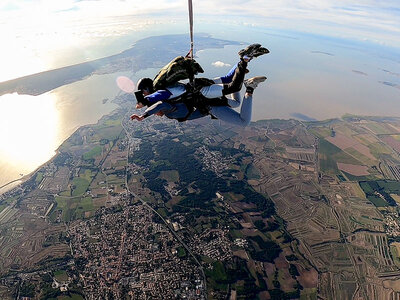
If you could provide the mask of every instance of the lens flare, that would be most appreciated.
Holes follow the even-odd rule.
[[[135,89],[135,85],[133,81],[132,80],[125,76],[119,76],[116,80],[116,82],[119,88],[123,91],[127,93],[132,93],[134,90]]]

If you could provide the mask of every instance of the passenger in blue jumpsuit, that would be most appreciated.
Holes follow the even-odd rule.
[[[228,105],[220,106],[212,106],[208,107],[209,114],[216,118],[235,125],[246,126],[250,123],[252,111],[252,95],[254,90],[258,84],[266,80],[265,76],[259,76],[244,80],[247,64],[252,58],[268,53],[267,49],[258,44],[253,44],[244,49],[239,52],[240,59],[239,63],[232,68],[227,75],[219,78],[213,79],[214,84],[201,88],[200,93],[205,97],[210,99],[223,97],[226,95],[232,95],[228,100]],[[132,114],[131,119],[141,121],[152,115],[165,116],[172,119],[185,120],[191,120],[206,116],[204,112],[198,109],[191,112],[185,103],[169,103],[165,100],[177,98],[186,92],[186,88],[184,84],[178,83],[164,90],[159,90],[152,93],[152,80],[148,78],[144,78],[138,84],[138,89],[142,91],[144,99],[137,103],[136,108],[139,109],[145,106],[149,106],[142,115]],[[246,92],[243,98],[243,102],[239,113],[232,109],[240,106],[241,102],[240,92],[243,82],[246,88]]]

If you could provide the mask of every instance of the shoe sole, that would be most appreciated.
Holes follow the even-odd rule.
[[[250,45],[244,49],[241,50],[237,53],[241,56],[248,55],[255,51],[257,49],[261,47],[261,44],[253,44],[251,45]]]

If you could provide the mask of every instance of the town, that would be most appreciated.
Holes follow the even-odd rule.
[[[364,299],[371,290],[383,297],[390,297],[399,292],[394,288],[400,275],[400,235],[398,203],[400,199],[400,186],[385,170],[379,171],[379,161],[368,149],[378,149],[374,143],[380,138],[364,128],[373,122],[375,128],[383,124],[375,121],[355,119],[308,124],[293,120],[274,120],[258,122],[246,129],[228,128],[202,120],[197,123],[180,124],[158,118],[134,125],[129,119],[130,98],[121,95],[116,100],[122,108],[93,125],[81,127],[60,147],[58,155],[40,168],[26,181],[0,196],[0,263],[0,298],[5,299],[21,298],[106,299],[153,299],[239,299],[254,298],[267,299],[333,297],[342,299],[353,293]],[[390,151],[379,142],[382,153]],[[358,142],[350,143],[353,131]]]

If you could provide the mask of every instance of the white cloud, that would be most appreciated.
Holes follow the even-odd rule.
[[[219,0],[193,0],[195,20],[217,20],[235,22],[278,29],[288,29],[332,36],[374,41],[379,43],[392,45],[400,47],[400,2],[396,0],[379,0],[276,0],[272,1],[258,0],[241,1],[237,0],[223,1]],[[24,26],[32,28],[52,28],[62,27],[67,23],[99,24],[103,18],[111,20],[116,17],[139,18],[153,22],[163,19],[187,18],[187,0],[154,0],[150,1],[134,0],[56,0],[37,0],[33,1],[21,0],[3,0],[0,6],[0,30]]]
[[[229,67],[232,65],[223,62],[221,61],[215,61],[217,62],[213,62],[212,65],[216,67]]]
[[[197,1],[197,12],[208,15],[213,14],[214,18],[227,16],[232,20],[236,20],[260,26],[271,27],[279,29],[288,29],[313,33],[361,40],[365,39],[395,46],[400,47],[400,2],[396,0],[384,0],[380,1],[368,0],[298,0],[277,0],[273,1],[257,0],[240,1],[234,0],[224,3],[212,0]]]

